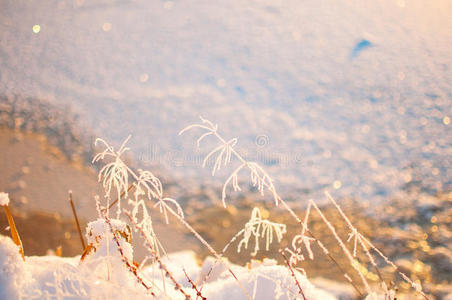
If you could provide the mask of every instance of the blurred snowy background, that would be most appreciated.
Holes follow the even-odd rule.
[[[81,125],[92,128],[97,136],[119,143],[132,133],[130,145],[138,161],[146,165],[162,167],[170,177],[189,186],[220,183],[229,172],[223,170],[217,179],[200,169],[200,157],[212,148],[208,143],[196,151],[194,134],[178,137],[179,130],[203,116],[218,124],[225,138],[239,137],[238,149],[250,159],[262,162],[275,180],[279,189],[298,196],[300,191],[314,198],[325,188],[333,189],[336,197],[351,196],[369,200],[388,197],[412,186],[432,193],[452,187],[452,54],[452,0],[419,1],[401,0],[364,1],[274,0],[187,1],[109,0],[40,1],[2,0],[0,4],[0,94],[30,96],[48,100],[63,108],[67,105],[81,116]]]

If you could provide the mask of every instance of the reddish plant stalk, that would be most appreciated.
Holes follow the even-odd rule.
[[[307,300],[302,289],[301,285],[296,276],[294,271],[289,262],[285,254],[281,251],[280,253],[283,257],[291,273],[291,275],[294,279],[299,290],[299,294],[301,294],[304,300]]]
[[[191,299],[191,296],[185,292],[181,285],[177,282],[172,274],[167,267],[162,261],[159,255],[156,250],[152,247],[152,243],[150,242],[148,237],[141,226],[138,225],[130,214],[130,213],[125,211],[125,213],[133,225],[140,233],[145,240],[145,242],[147,245],[151,253],[152,254],[159,265],[159,268],[163,270],[165,272],[165,276],[169,278],[173,283],[174,284],[174,288],[182,293],[185,297],[185,299]]]
[[[187,274],[185,269],[183,269],[183,271],[187,279],[192,286],[192,287],[196,292],[197,296],[197,300],[199,296],[202,300],[207,300],[207,298],[202,295],[201,290],[200,291],[192,280],[188,275],[189,274]]]
[[[108,216],[104,214],[104,218],[109,226],[109,228],[112,234],[113,234],[113,238],[118,248],[121,258],[125,264],[128,270],[135,276],[137,280],[146,290],[150,292],[152,296],[156,297],[156,295],[151,289],[151,288],[144,280],[138,272],[137,267],[134,266],[132,262],[132,265],[124,254],[124,252],[119,242],[119,238],[112,225],[110,220]]]

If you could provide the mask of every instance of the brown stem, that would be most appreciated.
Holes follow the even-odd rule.
[[[80,225],[79,221],[73,201],[72,195],[72,191],[69,191],[69,199],[72,210],[74,217],[76,225],[80,239],[82,246],[82,251],[84,251],[86,247],[85,244],[84,239],[82,234]]]
[[[281,251],[280,253],[283,257],[290,271],[292,276],[294,279],[299,290],[299,294],[301,294],[304,300],[307,300],[302,289],[301,285],[296,276],[294,271],[289,262],[285,254]]]
[[[5,214],[6,214],[9,225],[12,238],[15,243],[19,248],[19,251],[24,261],[25,261],[25,259],[23,247],[19,234],[15,225],[15,223],[12,215],[7,204],[4,206]]]

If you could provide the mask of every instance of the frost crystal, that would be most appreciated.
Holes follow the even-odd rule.
[[[243,235],[243,239],[239,242],[237,252],[240,252],[242,245],[247,249],[248,247],[249,241],[252,236],[255,238],[255,247],[253,253],[250,255],[255,256],[259,250],[259,238],[266,238],[266,250],[269,251],[269,246],[273,241],[273,236],[275,233],[279,243],[282,238],[284,233],[286,233],[286,225],[272,222],[262,219],[261,213],[259,209],[255,207],[252,212],[250,220],[246,223],[244,229],[238,232],[225,247],[223,250],[223,252],[227,249],[230,244],[236,240],[239,236]]]

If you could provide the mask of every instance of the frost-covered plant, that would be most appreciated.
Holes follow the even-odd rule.
[[[218,140],[220,144],[205,156],[202,167],[205,167],[207,160],[218,152],[212,172],[212,176],[218,170],[222,162],[225,167],[231,160],[233,156],[241,163],[230,175],[223,186],[222,193],[222,202],[225,207],[226,191],[228,185],[231,184],[235,192],[240,190],[238,175],[245,168],[249,169],[253,186],[257,187],[258,191],[263,195],[265,190],[270,191],[276,205],[281,204],[300,225],[302,229],[301,234],[295,236],[292,241],[292,248],[286,248],[285,250],[290,256],[288,262],[290,267],[294,266],[296,263],[305,259],[303,254],[301,246],[305,247],[310,259],[314,258],[311,248],[311,243],[315,241],[319,246],[327,257],[336,265],[359,294],[363,296],[351,278],[338,263],[323,243],[318,239],[315,236],[309,228],[307,223],[311,207],[314,207],[330,230],[352,266],[357,272],[369,296],[374,295],[362,271],[359,267],[356,258],[358,244],[362,247],[370,260],[372,265],[376,268],[376,264],[369,252],[368,246],[375,251],[389,264],[395,268],[404,279],[412,285],[415,290],[425,297],[420,286],[412,281],[404,274],[400,272],[395,264],[390,261],[386,256],[361,235],[346,217],[335,201],[334,203],[347,223],[351,231],[349,237],[349,241],[353,239],[354,243],[353,256],[337,234],[334,227],[325,216],[313,200],[309,200],[308,207],[304,222],[299,218],[292,209],[278,194],[271,178],[261,166],[255,162],[250,162],[244,159],[234,148],[237,143],[237,139],[233,138],[228,141],[218,134],[218,125],[214,124],[210,121],[201,117],[201,123],[189,125],[179,132],[180,135],[191,129],[199,128],[206,131],[197,140],[197,147],[206,136],[214,136]],[[379,275],[386,296],[390,297],[392,291],[388,290],[380,274]],[[253,235],[253,231],[249,230],[247,234],[248,239]],[[243,243],[247,246],[247,239],[243,239]]]
[[[120,198],[123,191],[127,197],[128,187],[128,168],[121,157],[123,153],[130,149],[125,146],[131,135],[121,145],[118,151],[117,151],[104,140],[99,138],[95,140],[95,145],[101,143],[106,147],[103,151],[95,155],[92,162],[97,162],[106,158],[111,158],[112,161],[103,166],[98,175],[98,180],[101,181],[105,191],[105,195],[108,200],[108,205],[110,202],[112,188],[116,189],[117,198]],[[121,211],[121,201],[117,201],[118,209],[117,211],[118,219]]]
[[[206,119],[200,117],[202,124],[193,124],[186,127],[179,132],[179,136],[191,129],[200,128],[207,131],[197,139],[197,146],[199,147],[202,140],[207,136],[212,135],[216,137],[221,144],[207,154],[203,161],[202,167],[205,167],[208,159],[216,153],[218,153],[212,171],[212,175],[215,175],[215,172],[220,169],[221,161],[225,167],[230,162],[233,154],[241,163],[241,165],[235,169],[223,185],[222,198],[223,206],[226,207],[226,191],[227,187],[231,182],[234,191],[241,191],[238,181],[238,175],[240,171],[246,167],[250,170],[251,182],[259,191],[263,195],[265,189],[269,190],[273,196],[276,205],[278,205],[280,198],[277,193],[272,179],[258,163],[246,161],[233,147],[238,143],[236,138],[227,141],[218,134],[218,125]]]
[[[312,237],[306,235],[308,227],[308,221],[311,207],[311,203],[309,203],[307,209],[303,223],[302,229],[300,234],[293,237],[291,244],[292,248],[286,248],[285,251],[289,253],[290,257],[288,260],[290,267],[293,267],[298,263],[306,259],[302,253],[302,246],[304,246],[309,255],[309,259],[314,260],[314,255],[311,248],[311,243],[316,240]]]
[[[255,207],[252,212],[250,220],[246,223],[243,229],[239,231],[223,249],[223,253],[226,251],[230,244],[234,242],[238,237],[242,236],[242,239],[238,242],[237,252],[240,252],[243,245],[246,250],[247,248],[251,237],[254,237],[255,243],[254,251],[250,255],[255,256],[259,250],[259,238],[265,238],[265,248],[267,252],[269,250],[269,246],[273,241],[273,235],[277,235],[276,236],[278,243],[280,243],[284,234],[286,231],[286,225],[272,222],[268,221],[270,220],[263,219],[259,208]]]
[[[286,225],[271,222],[263,219],[261,213],[257,208],[253,209],[250,220],[246,223],[244,228],[233,237],[220,254],[185,220],[182,209],[175,199],[164,197],[161,181],[149,171],[138,170],[136,173],[123,162],[121,155],[129,149],[125,147],[128,138],[120,147],[117,152],[103,140],[99,140],[105,145],[106,149],[95,157],[94,161],[98,161],[108,157],[112,160],[103,167],[99,174],[99,180],[103,183],[108,201],[113,187],[118,195],[118,218],[121,213],[120,201],[123,196],[128,197],[128,192],[132,187],[136,190],[128,203],[133,207],[127,214],[134,229],[142,234],[151,253],[150,257],[155,261],[159,262],[159,255],[156,251],[160,247],[152,227],[152,221],[147,210],[149,200],[155,200],[154,207],[158,208],[168,224],[170,215],[174,216],[181,223],[213,254],[217,261],[222,261],[222,255],[229,245],[240,237],[243,237],[238,244],[238,253],[242,247],[247,248],[251,237],[255,242],[255,247],[252,255],[256,254],[259,249],[259,238],[266,238],[266,250],[273,241],[273,235],[280,242],[286,230]],[[362,248],[373,266],[377,267],[374,259],[370,254],[370,249],[374,250],[389,264],[398,270],[396,266],[356,230],[335,201],[331,199],[348,225],[350,232],[348,241],[353,241],[353,251],[351,252],[336,232],[334,227],[313,200],[308,201],[308,208],[303,222],[293,210],[278,194],[272,179],[266,171],[256,162],[248,161],[236,151],[237,138],[226,140],[218,132],[218,126],[201,117],[201,123],[188,126],[178,133],[182,134],[194,128],[205,130],[196,142],[197,146],[208,136],[215,137],[219,144],[205,156],[201,166],[206,167],[208,160],[213,160],[212,175],[235,159],[240,163],[232,172],[225,182],[222,189],[222,204],[226,206],[227,189],[230,185],[234,191],[240,191],[239,178],[239,173],[245,170],[249,171],[252,184],[262,196],[266,192],[270,193],[276,206],[281,205],[299,224],[302,232],[293,237],[291,245],[283,251],[289,255],[287,260],[288,268],[293,274],[296,267],[296,264],[305,259],[303,252],[307,252],[309,259],[315,259],[311,247],[312,243],[316,243],[327,257],[335,264],[362,297],[364,297],[351,278],[344,270],[327,248],[314,234],[309,228],[308,223],[311,208],[314,208],[328,227],[353,268],[358,274],[366,290],[366,294],[372,298],[374,294],[364,275],[357,258],[358,248]],[[223,262],[226,268],[240,286],[244,294],[251,300],[251,297],[232,270],[227,262]],[[399,273],[406,280],[421,294],[425,297],[420,287],[411,281],[403,273]],[[388,289],[379,273],[386,296],[391,297],[393,291]],[[180,287],[166,270],[165,276],[170,278],[176,289]],[[108,208],[105,216],[108,218]],[[299,289],[300,295],[303,291]],[[180,290],[184,296],[184,291]],[[131,180],[132,184],[128,185]],[[165,270],[164,266],[160,267]]]
[[[352,280],[334,258],[323,243],[318,239],[314,235],[300,218],[296,214],[293,210],[278,194],[271,178],[267,172],[256,162],[250,162],[240,155],[236,150],[231,147],[230,152],[242,164],[237,168],[235,169],[226,181],[223,187],[222,196],[223,205],[226,206],[225,200],[226,198],[226,187],[231,181],[234,189],[235,190],[240,190],[238,182],[238,173],[245,167],[250,170],[252,182],[258,189],[261,194],[266,190],[270,191],[276,205],[282,204],[283,208],[287,210],[290,215],[296,220],[310,237],[314,239],[327,257],[335,264],[354,287],[359,294],[362,295]],[[210,121],[200,117],[202,123],[189,125],[179,132],[180,135],[191,129],[199,128],[207,131],[198,138],[197,145],[199,147],[200,142],[206,137],[211,135],[217,138],[221,145],[225,147],[229,147],[226,141],[218,132],[218,125],[214,124]],[[298,253],[298,258],[302,258],[301,257]]]
[[[388,264],[393,267],[396,272],[421,295],[426,299],[428,299],[424,292],[423,294],[421,285],[411,280],[407,275],[400,271],[398,267],[386,256],[365,237],[360,233],[358,231],[353,225],[349,218],[345,214],[340,206],[328,192],[325,192],[325,194],[329,200],[335,207],[339,213],[346,223],[350,231],[349,236],[347,242],[353,241],[353,256],[356,257],[359,246],[362,248],[365,254],[369,260],[371,264],[375,269],[381,282],[386,295],[391,299],[394,298],[394,291],[388,289],[387,285],[384,281],[377,265],[374,257],[370,252],[369,248],[373,250]]]
[[[109,156],[113,161],[106,164],[99,172],[99,181],[102,181],[105,191],[105,196],[109,199],[112,186],[116,187],[118,198],[118,209],[117,214],[119,219],[121,212],[121,196],[124,192],[125,197],[128,198],[129,185],[128,187],[129,175],[135,180],[135,187],[137,190],[135,194],[135,205],[140,204],[143,210],[147,207],[137,199],[146,194],[148,200],[154,199],[156,202],[154,206],[158,206],[160,211],[165,217],[166,222],[168,223],[168,212],[182,219],[184,218],[182,209],[175,199],[163,197],[163,192],[160,180],[149,171],[138,170],[138,174],[126,165],[120,156],[126,151],[130,149],[125,146],[130,137],[130,135],[122,144],[117,152],[104,140],[98,138],[95,143],[100,142],[106,146],[104,150],[96,155],[92,162],[97,162]],[[171,204],[175,207],[175,211],[168,205]]]
[[[164,276],[170,279],[174,286],[174,289],[179,291],[185,298],[186,299],[191,299],[191,296],[185,292],[184,288],[177,282],[172,274],[169,270],[168,268],[162,261],[159,254],[154,247],[153,244],[148,235],[144,230],[139,224],[135,223],[134,219],[130,214],[126,212],[126,214],[133,225],[140,233],[144,239],[149,251],[150,251],[154,260],[158,263],[159,267],[162,271],[164,274]]]
[[[133,228],[141,230],[145,233],[145,237],[150,240],[146,243],[155,249],[159,248],[155,246],[160,244],[152,228],[152,221],[148,212],[146,202],[149,200],[156,200],[154,207],[158,207],[160,211],[164,216],[167,224],[169,223],[168,214],[172,215],[194,235],[218,260],[221,256],[184,218],[183,210],[176,200],[168,197],[163,197],[163,192],[160,180],[148,171],[139,170],[137,174],[125,164],[120,155],[129,149],[124,146],[131,136],[129,136],[122,144],[118,151],[117,151],[104,140],[98,139],[105,146],[104,150],[95,156],[92,162],[97,162],[108,157],[113,160],[103,167],[99,173],[99,182],[101,180],[105,189],[106,197],[109,199],[112,186],[116,188],[118,197],[118,207],[117,216],[120,217],[121,211],[121,206],[120,204],[122,195],[128,198],[128,193],[130,189],[127,185],[130,180],[128,176],[131,176],[134,181],[133,185],[136,189],[133,200],[128,199],[133,208],[130,216],[133,223],[138,225]],[[228,263],[226,263],[229,272],[237,282],[245,295],[250,298],[248,293],[230,267]],[[106,210],[105,216],[108,217],[108,205],[106,209],[101,209],[102,214]],[[140,209],[142,218],[139,220]]]

